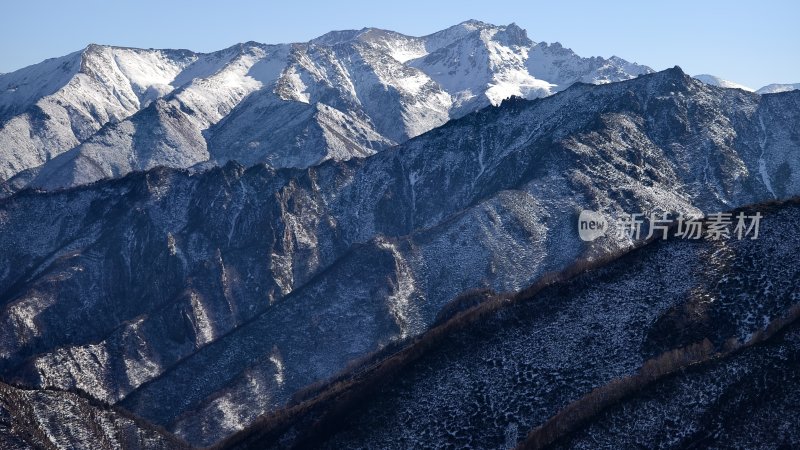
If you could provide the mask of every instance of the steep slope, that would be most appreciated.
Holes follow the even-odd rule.
[[[92,450],[170,450],[189,449],[188,445],[165,432],[120,410],[99,405],[75,394],[50,390],[31,390],[16,388],[0,382],[0,445],[3,449]]]
[[[306,43],[272,46],[249,42],[210,54],[92,46],[84,52],[5,75],[0,80],[0,111],[9,118],[0,134],[0,153],[6,161],[0,180],[6,181],[0,190],[6,196],[27,186],[47,190],[84,184],[158,166],[185,168],[205,160],[213,165],[235,160],[247,165],[264,161],[273,167],[307,167],[330,159],[343,160],[372,154],[430,130],[450,120],[513,95],[533,98],[549,95],[577,81],[592,82],[620,81],[652,70],[614,58],[582,58],[559,46],[535,45],[517,25],[497,26],[470,20],[426,37],[411,37],[379,29],[333,32]],[[153,99],[163,97],[171,113],[154,113]],[[86,97],[95,103],[84,105]],[[131,139],[141,133],[145,139]]]
[[[161,169],[57,193],[24,192],[0,202],[0,322],[0,374],[29,385],[81,389],[167,427],[200,444],[211,443],[247,425],[260,414],[285,404],[297,390],[335,374],[353,359],[426,330],[453,295],[482,285],[498,291],[516,291],[580,258],[600,255],[632,244],[613,233],[588,245],[576,238],[574,221],[580,209],[598,209],[612,219],[629,212],[709,213],[770,198],[796,195],[800,189],[797,163],[800,92],[764,96],[707,86],[674,69],[628,81],[597,86],[580,83],[555,95],[534,101],[514,100],[465,116],[390,150],[345,163],[332,161],[306,170],[275,170],[261,164],[248,169],[233,163],[201,174]]]
[[[624,80],[652,71],[646,67],[628,63],[619,59],[581,58],[570,51],[558,64],[571,73],[542,72],[542,80],[528,73],[526,63],[548,68],[553,62],[546,53],[528,56],[533,44],[522,29],[513,24],[500,27],[476,21],[468,21],[443,31],[419,38],[377,29],[329,33],[304,45],[296,45],[290,56],[290,62],[273,91],[263,89],[210,132],[210,147],[218,161],[238,160],[245,165],[266,160],[274,167],[306,167],[328,159],[346,160],[353,156],[369,155],[437,127],[449,120],[514,95],[533,98],[549,95],[578,81],[599,82]],[[303,130],[321,129],[315,133],[301,132],[300,144],[284,138],[276,143],[273,130],[297,129],[296,120],[281,127],[272,126],[276,117],[281,117],[281,103],[277,98],[311,104],[321,104],[341,113],[344,119],[324,122],[320,119],[302,122]],[[617,68],[613,74],[598,75],[598,65]],[[269,127],[252,126],[264,120],[269,120]],[[322,130],[328,130],[331,136],[322,136]]]
[[[8,194],[27,186],[34,186],[40,189],[53,189],[90,183],[99,179],[119,177],[132,171],[140,171],[159,166],[185,168],[209,160],[209,155],[203,131],[229,113],[245,96],[277,78],[285,51],[285,46],[269,46],[253,43],[247,43],[209,54],[195,55],[195,60],[173,79],[173,83],[178,87],[173,90],[171,85],[164,87],[165,95],[157,101],[149,101],[136,113],[121,122],[109,123],[74,148],[57,156],[46,164],[20,172],[6,183],[3,190]]]
[[[524,439],[528,430],[544,423],[563,407],[608,384],[621,392],[625,377],[641,372],[651,374],[677,368],[686,361],[716,360],[712,364],[663,382],[656,392],[640,392],[597,419],[589,415],[590,429],[568,437],[579,448],[685,448],[691,443],[727,442],[732,447],[770,443],[772,439],[735,429],[739,423],[748,423],[748,430],[763,425],[790,446],[797,446],[793,380],[797,365],[797,323],[792,324],[787,338],[765,346],[750,347],[739,354],[729,352],[766,339],[780,321],[796,321],[800,314],[800,268],[794,262],[793,250],[800,242],[800,201],[778,206],[764,206],[747,210],[747,214],[764,213],[757,240],[658,240],[607,265],[562,282],[540,287],[533,295],[522,292],[482,315],[473,315],[470,324],[448,326],[417,341],[414,349],[371,362],[365,370],[368,381],[343,388],[341,382],[328,387],[337,393],[320,401],[317,406],[299,404],[295,412],[288,412],[288,427],[280,427],[281,412],[229,441],[222,448],[428,448],[513,448]],[[390,376],[369,380],[370,374],[396,364],[401,368]],[[778,392],[759,397],[783,381],[784,400]],[[748,414],[726,412],[725,405],[747,408]],[[587,401],[582,410],[592,409]]]
[[[660,381],[628,398],[594,418],[583,428],[563,438],[553,448],[591,449],[607,447],[685,448],[690,446],[720,448],[793,448],[800,445],[798,414],[798,369],[800,365],[800,327],[795,323],[786,332],[767,343],[746,350],[729,358],[696,367]]]
[[[607,59],[600,57],[583,58],[575,54],[572,50],[565,48],[558,42],[550,44],[542,42],[530,48],[526,64],[531,75],[540,79],[547,80],[553,84],[555,90],[561,90],[577,82],[599,84],[619,81],[652,72],[648,67],[626,61],[616,56]]]
[[[0,76],[0,180],[4,180],[23,170],[38,166],[89,138],[105,124],[122,120],[171,90],[176,77],[198,58],[193,52],[178,50],[147,50],[91,45],[84,50]]]

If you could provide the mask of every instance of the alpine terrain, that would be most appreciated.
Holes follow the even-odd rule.
[[[83,50],[0,76],[0,177],[5,195],[25,187],[52,189],[85,184],[159,166],[186,168],[202,163],[221,164],[233,159],[243,164],[266,163],[271,167],[307,167],[329,159],[340,160],[371,155],[489,104],[495,105],[511,95],[534,98],[550,95],[576,82],[603,83],[628,79],[653,70],[618,58],[582,58],[559,44],[534,43],[518,25],[496,26],[470,20],[426,37],[413,37],[378,29],[332,32],[306,43],[271,45],[249,42],[204,55],[186,50],[149,50],[92,45]]]
[[[769,425],[783,430],[787,446],[797,446],[794,379],[796,353],[798,206],[800,187],[800,90],[758,94],[705,84],[676,67],[659,72],[615,58],[581,58],[558,44],[532,43],[520,27],[469,22],[420,38],[377,29],[333,32],[304,44],[270,45],[248,43],[210,54],[97,46],[0,77],[0,170],[5,181],[0,210],[0,442],[16,448],[270,448],[297,447],[358,448],[566,446],[685,446],[697,441],[749,447],[760,438],[743,430]],[[626,234],[621,221],[632,214],[705,217],[742,212],[763,214],[759,239],[737,239],[734,230],[722,239],[662,239],[645,221],[641,234]],[[584,210],[594,211],[608,226],[593,242],[579,238],[578,219]],[[746,421],[730,411],[754,407]],[[786,396],[761,397],[777,385]]]

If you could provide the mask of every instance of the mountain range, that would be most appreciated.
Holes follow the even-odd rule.
[[[419,448],[431,442],[446,448],[637,448],[763,448],[796,447],[800,439],[797,429],[797,367],[800,361],[799,269],[792,256],[800,238],[800,203],[795,201],[743,209],[748,214],[763,213],[764,219],[761,238],[724,242],[711,240],[659,239],[579,275],[549,281],[520,293],[489,296],[480,307],[434,329],[402,351],[370,361],[362,371],[323,387],[302,403],[274,415],[226,441],[222,449],[289,448]]]
[[[159,166],[186,168],[200,164],[222,164],[232,159],[246,165],[263,162],[274,168],[311,166],[329,159],[342,160],[371,155],[482,107],[497,103],[511,95],[533,98],[549,95],[577,82],[604,83],[628,79],[653,70],[618,58],[583,58],[559,44],[534,43],[518,25],[496,26],[476,21],[468,21],[428,36],[413,37],[378,29],[332,32],[306,43],[271,45],[249,42],[206,55],[185,50],[150,50],[91,45],[84,50],[0,76],[0,149],[0,181],[6,181],[3,191],[7,194],[25,187],[53,189],[85,184]]]
[[[700,357],[722,351],[720,341],[734,336],[746,344],[796,304],[795,273],[787,273],[798,209],[786,201],[800,194],[800,90],[764,94],[713,86],[688,76],[678,67],[659,72],[617,59],[581,58],[558,44],[531,43],[521,28],[470,21],[420,39],[376,29],[330,33],[308,43],[275,46],[247,43],[214,54],[97,46],[0,77],[0,156],[6,180],[0,211],[0,379],[0,439],[37,448],[91,448],[89,436],[104,436],[103,448],[162,448],[170,446],[292,446],[316,418],[315,394],[330,392],[330,381],[362,374],[365,362],[428,342],[427,333],[493,301],[533,297],[525,289],[581,267],[606,271],[518,307],[523,314],[478,315],[478,332],[436,349],[435,363],[415,367],[371,403],[347,408],[349,424],[381,421],[380,427],[354,425],[337,436],[319,433],[319,442],[334,447],[433,445],[515,445],[528,441],[527,432],[615,377],[630,377],[648,360],[708,338]],[[781,202],[759,241],[645,244],[646,238],[622,235],[616,221],[630,213],[706,215],[767,201]],[[584,209],[609,218],[609,232],[591,243],[579,239],[576,220]],[[89,431],[76,437],[54,425],[47,406],[74,412],[64,426]],[[504,375],[517,376],[530,396],[507,403],[515,385]],[[405,392],[414,392],[400,411],[387,407]],[[273,442],[261,432],[265,419],[280,438]],[[574,439],[608,438],[600,427]],[[295,405],[309,405],[310,417],[290,412]],[[381,429],[398,425],[402,419],[407,435]],[[629,259],[604,266],[611,254]]]
[[[423,332],[458,293],[481,286],[499,292],[522,289],[549,271],[558,271],[581,259],[597,257],[634,244],[613,234],[587,245],[576,238],[574,220],[581,209],[598,209],[615,218],[627,211],[657,211],[705,214],[767,199],[790,197],[800,192],[797,157],[800,91],[765,96],[703,85],[676,68],[623,82],[600,85],[577,84],[555,95],[534,101],[513,100],[475,112],[371,157],[298,169],[276,170],[262,163],[249,169],[235,162],[201,173],[163,168],[60,192],[22,192],[0,202],[0,268],[0,300],[4,304],[0,340],[0,372],[7,381],[40,388],[77,389],[97,399],[123,407],[200,445],[212,444],[290,400],[300,389],[344,371],[350,361]]]

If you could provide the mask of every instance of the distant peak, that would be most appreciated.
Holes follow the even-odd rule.
[[[244,47],[261,47],[265,46],[265,44],[251,40],[240,44]]]
[[[469,19],[449,28],[458,28],[456,27],[464,28],[470,31],[492,29],[503,30],[512,33],[526,33],[524,29],[523,29],[513,22],[507,25],[498,25],[474,19]]]
[[[504,43],[512,45],[525,46],[533,45],[533,43],[528,36],[526,30],[513,23],[503,27],[499,27],[500,29],[496,36],[504,41]]]
[[[680,66],[676,65],[675,66],[671,68],[666,70],[666,71],[673,72],[677,75],[685,76],[685,73]]]
[[[670,90],[674,89],[683,90],[696,83],[699,84],[700,82],[687,75],[678,65],[673,67],[647,75],[649,77],[655,77],[651,79],[659,80],[659,83]]]
[[[765,94],[787,92],[791,91],[800,90],[800,83],[774,83],[768,85],[761,88],[756,91],[759,94]]]
[[[311,40],[310,42],[316,44],[333,45],[354,40],[360,35],[371,29],[367,28],[364,28],[360,30],[339,30],[331,31]]]
[[[464,37],[471,36],[476,37],[487,32],[492,34],[492,38],[501,42],[506,45],[529,46],[534,43],[528,38],[526,31],[514,23],[507,25],[496,25],[474,19],[470,19],[425,37],[433,37],[442,38],[447,41],[453,41]]]
[[[404,37],[410,39],[416,39],[436,36],[443,37],[447,40],[455,39],[481,31],[488,30],[496,30],[501,38],[513,45],[528,45],[532,44],[527,35],[526,31],[515,23],[507,25],[496,25],[474,19],[469,19],[429,35],[420,37],[407,35],[393,31],[372,27],[366,27],[359,30],[338,30],[329,32],[309,41],[315,44],[332,45],[359,40],[367,41],[389,37]]]
[[[521,32],[526,33],[526,30],[522,28],[514,22],[511,23],[506,26],[507,31],[508,30],[521,31]]]
[[[563,46],[560,42],[556,41],[551,43],[544,42],[540,42],[536,45],[544,49],[546,49],[557,54],[566,54],[575,53],[569,48]]]
[[[416,39],[394,31],[371,27],[366,27],[359,30],[349,30],[333,31],[311,40],[310,43],[319,45],[332,46],[345,43],[362,42],[373,44],[383,41],[397,39],[401,40]]]
[[[111,47],[107,45],[102,45],[93,43],[89,43],[84,49],[79,52],[81,64],[80,62],[81,71],[87,72],[89,65],[95,64],[92,62],[100,59],[103,54]]]
[[[699,80],[705,84],[719,87],[728,88],[733,88],[740,89],[751,92],[755,90],[751,88],[732,81],[727,80],[713,75],[707,74],[701,74],[693,76],[693,78]]]
[[[94,43],[90,43],[84,48],[82,52],[85,54],[90,54],[103,51],[105,49],[111,47],[108,45],[98,44]]]
[[[90,43],[83,49],[78,51],[84,55],[92,55],[101,53],[105,51],[128,50],[139,52],[155,52],[170,53],[178,55],[195,54],[197,53],[189,49],[169,48],[147,48],[104,44]],[[242,44],[235,44],[234,46],[250,45],[249,42]],[[255,45],[265,45],[261,44],[255,43]]]
[[[457,25],[464,26],[477,27],[482,28],[489,27],[493,27],[494,25],[478,20],[474,19],[471,19],[464,21]]]
[[[470,19],[444,29],[433,34],[452,33],[454,32],[459,33],[471,33],[479,31],[494,29],[500,29],[505,27],[499,26],[489,23],[474,19]]]
[[[691,80],[691,77],[685,74],[685,73],[680,66],[677,65],[675,66],[656,73],[664,77],[675,79],[680,79]]]

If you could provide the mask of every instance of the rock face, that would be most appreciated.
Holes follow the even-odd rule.
[[[535,98],[552,94],[576,82],[604,83],[629,79],[652,70],[617,58],[581,58],[559,44],[533,43],[517,25],[501,26],[469,21],[425,37],[413,37],[379,29],[333,32],[303,44],[267,45],[250,42],[209,54],[170,50],[144,50],[92,45],[82,51],[0,76],[0,178],[5,196],[27,186],[47,190],[79,185],[161,166],[183,169],[205,161],[214,164],[235,160],[247,166],[261,161],[273,167],[307,167],[329,159],[342,160],[370,155],[430,130],[450,120],[513,95]]]
[[[72,393],[47,390],[32,390],[16,388],[0,382],[0,445],[3,449],[26,450],[48,449],[71,450],[178,450],[190,448],[187,444],[157,428],[120,410],[103,406]]]
[[[794,250],[800,243],[800,202],[766,210],[758,240],[658,240],[603,267],[541,290],[532,297],[524,297],[440,341],[389,381],[381,383],[329,429],[332,434],[287,433],[284,437],[312,440],[313,448],[514,448],[534,429],[568,404],[597,388],[636,373],[646,362],[674,349],[685,349],[706,339],[705,352],[717,351],[750,342],[793,309],[800,312],[800,267],[794,263]],[[563,448],[684,448],[697,443],[728,448],[758,447],[771,442],[793,448],[799,444],[796,383],[800,346],[800,323],[792,323],[785,335],[659,380],[591,419],[586,427],[561,439]],[[277,448],[292,440],[259,443]]]
[[[709,213],[772,198],[786,198],[800,193],[800,92],[764,96],[703,85],[677,68],[623,82],[600,85],[576,84],[558,94],[533,101],[513,100],[472,113],[370,158],[328,162],[308,169],[275,169],[262,164],[247,168],[233,162],[202,173],[160,168],[57,193],[21,192],[0,202],[0,375],[34,387],[78,388],[99,399],[122,406],[200,445],[212,443],[249,424],[256,416],[285,404],[297,390],[344,370],[349,361],[427,329],[451,297],[476,286],[511,292],[529,285],[547,271],[633,244],[612,234],[587,245],[577,238],[576,219],[581,209],[599,210],[612,219],[631,212]],[[169,115],[169,102],[154,101],[150,106]]]

